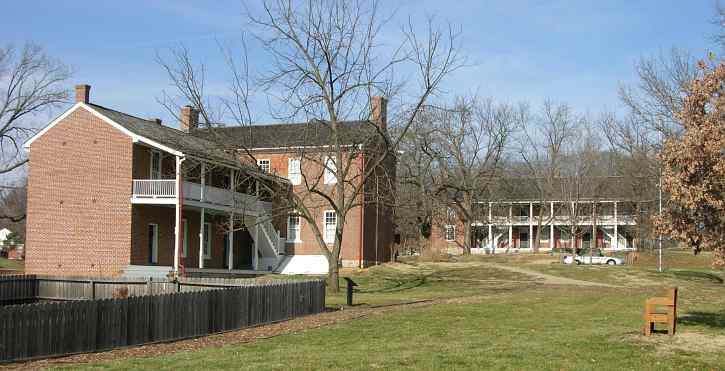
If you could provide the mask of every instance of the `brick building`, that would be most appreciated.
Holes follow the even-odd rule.
[[[543,201],[537,197],[538,191],[530,178],[503,179],[496,184],[492,193],[498,196],[492,200],[476,202],[475,219],[471,224],[472,253],[531,252],[538,233],[540,237],[540,249],[545,252],[555,248],[587,248],[596,246],[604,250],[627,250],[632,249],[642,203],[635,201],[631,191],[614,177],[602,177],[596,188],[581,194],[578,199],[567,199],[553,192]],[[441,251],[460,254],[465,239],[463,226],[451,207],[435,216],[431,234],[431,246]],[[572,235],[572,225],[576,225],[576,235]],[[553,187],[559,191],[565,187]]]
[[[180,130],[165,126],[158,119],[143,119],[90,102],[90,85],[78,85],[76,89],[76,103],[24,144],[29,153],[26,271],[30,273],[107,276],[159,276],[174,272],[219,274],[275,271],[285,273],[325,273],[327,262],[306,227],[293,214],[280,216],[273,195],[260,191],[260,185],[271,184],[298,192],[304,191],[299,183],[300,173],[325,172],[299,157],[299,147],[304,146],[310,154],[327,145],[329,134],[319,122],[205,130],[199,128],[198,112],[188,106],[181,108]],[[389,210],[364,198],[346,221],[342,257],[344,266],[364,266],[386,260],[392,239],[392,224]],[[384,99],[376,98],[378,113],[372,120],[341,123],[341,129],[351,148],[358,148],[365,133],[385,127]],[[336,215],[325,207],[312,205],[310,209],[320,212],[317,219],[322,230],[335,225]],[[375,153],[363,151],[355,154],[355,163],[364,168],[364,157]],[[212,138],[222,132],[225,144]],[[258,164],[247,160],[253,152]]]

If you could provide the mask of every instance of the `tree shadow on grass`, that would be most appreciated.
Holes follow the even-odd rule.
[[[678,317],[678,324],[689,325],[697,325],[706,326],[714,328],[725,328],[725,311],[718,312],[689,312]]]
[[[686,270],[673,270],[669,272],[669,273],[676,278],[685,280],[696,281],[705,281],[713,283],[721,284],[724,282],[723,278],[716,274],[711,273],[707,272]]]
[[[405,291],[420,287],[428,283],[432,278],[436,278],[440,275],[437,271],[432,273],[420,274],[408,274],[382,275],[376,277],[382,281],[382,285],[365,289],[361,288],[356,288],[355,293],[365,293],[369,294],[376,293],[388,293]]]

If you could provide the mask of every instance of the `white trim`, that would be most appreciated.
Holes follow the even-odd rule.
[[[52,121],[45,127],[25,142],[23,146],[24,148],[29,149],[31,144],[40,137],[57,124],[68,116],[73,112],[79,107],[83,105],[81,102],[78,102],[62,114]]]
[[[290,213],[289,215],[288,213],[287,226],[287,231],[286,242],[289,243],[302,243],[301,237],[302,225],[302,219],[299,214],[294,213]],[[290,238],[290,218],[292,217],[297,217],[297,219],[296,238],[292,240],[288,238]]]
[[[336,158],[335,156],[325,156],[323,164],[323,184],[335,184],[338,182],[337,175],[338,168]],[[334,170],[331,169],[334,168]]]
[[[325,210],[323,213],[323,241],[328,244],[332,244],[334,243],[337,224],[339,222],[337,214],[334,210]],[[327,232],[327,217],[328,213],[331,213],[335,215],[335,221],[333,233],[332,240],[328,239]]]
[[[301,170],[302,159],[297,157],[289,157],[288,160],[288,167],[287,178],[292,185],[300,185],[302,182],[302,168]],[[294,175],[295,177],[293,180],[292,175],[293,175],[291,171],[293,162],[297,162],[297,171]]]
[[[257,161],[257,165],[261,171],[262,171],[267,174],[271,174],[271,169],[272,171],[271,164],[271,160],[269,159],[258,159]],[[267,168],[265,171],[262,167],[262,163],[265,162],[266,162]]]
[[[456,227],[457,226],[453,225],[448,224],[450,225],[445,225],[444,230],[444,237],[445,241],[450,242],[452,242],[456,240]],[[451,229],[453,234],[453,238],[451,239],[449,239],[448,234],[449,229]]]
[[[77,109],[81,107],[108,124],[132,138],[132,142],[142,142],[156,148],[170,153],[177,156],[184,156],[182,152],[178,151],[154,141],[134,133],[112,120],[97,111],[90,106],[82,102],[78,102],[67,111],[49,124],[35,135],[25,142],[24,147],[29,150],[31,144],[49,130],[60,122]]]
[[[337,147],[334,145],[318,145],[314,146],[300,146],[278,147],[269,147],[251,148],[247,149],[243,148],[235,149],[238,151],[268,151],[283,150],[287,151],[292,150],[306,149],[323,148],[328,148]],[[361,145],[345,144],[347,145],[340,145],[339,148],[348,148],[357,146],[361,148],[363,146]]]

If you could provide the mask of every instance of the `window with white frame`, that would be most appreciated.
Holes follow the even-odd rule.
[[[161,164],[162,160],[161,157],[161,153],[157,151],[151,151],[150,158],[150,179],[161,179]]]
[[[212,231],[211,224],[209,223],[204,223],[204,232],[203,251],[203,255],[204,259],[209,259],[211,258],[212,238]]]
[[[301,222],[299,214],[288,214],[287,233],[287,242],[301,242]]]
[[[261,159],[257,160],[257,162],[258,165],[261,170],[266,173],[270,173],[271,167],[271,163],[269,159]]]
[[[188,255],[188,224],[187,219],[183,219],[183,240],[182,257],[186,258]]]
[[[334,243],[335,239],[335,235],[337,224],[337,216],[335,211],[324,211],[324,242],[330,244]]]
[[[456,233],[455,226],[453,225],[446,225],[445,228],[445,240],[448,241],[455,241],[456,237]]]
[[[333,184],[337,182],[337,176],[336,178],[337,169],[335,157],[326,157],[325,159],[324,180],[324,184]]]
[[[288,161],[288,178],[293,185],[297,185],[301,184],[302,180],[301,171],[301,160],[298,158],[290,158]]]

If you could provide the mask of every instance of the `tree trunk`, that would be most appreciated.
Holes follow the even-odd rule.
[[[331,258],[328,261],[328,271],[327,284],[331,291],[336,293],[340,291],[339,276],[339,265],[337,259]]]
[[[464,230],[464,238],[463,251],[464,255],[470,255],[471,253],[472,230],[470,223],[471,222],[464,222],[463,228]]]
[[[543,222],[542,224],[544,209],[544,202],[540,200],[539,205],[539,210],[537,223],[537,227],[535,243],[533,252],[538,253],[540,248],[541,242],[541,233]]]

